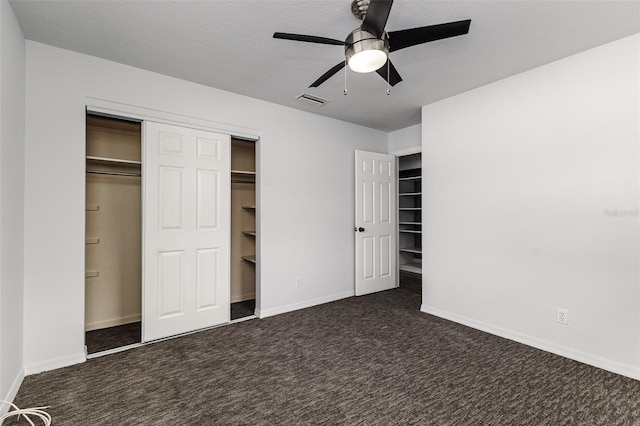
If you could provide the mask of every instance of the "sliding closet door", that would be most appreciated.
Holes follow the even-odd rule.
[[[148,341],[223,323],[229,321],[230,171],[230,136],[153,122],[144,122],[144,180],[143,184],[144,214],[144,267],[143,340]]]

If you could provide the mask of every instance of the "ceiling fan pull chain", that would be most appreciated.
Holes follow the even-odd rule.
[[[344,88],[344,93],[343,93],[346,97],[347,93],[347,61],[345,56],[345,64],[344,71],[345,69]]]
[[[388,83],[386,95],[390,95],[390,61],[391,60],[387,59],[387,83]]]

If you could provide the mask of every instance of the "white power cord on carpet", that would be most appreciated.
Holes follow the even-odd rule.
[[[2,425],[5,420],[11,417],[18,417],[23,416],[28,421],[31,426],[35,426],[34,421],[28,416],[34,416],[38,418],[42,421],[45,426],[50,426],[52,420],[50,414],[43,410],[50,407],[38,407],[22,409],[18,408],[15,404],[7,401],[0,400],[0,404],[5,404],[10,405],[13,409],[13,411],[10,411],[0,417],[0,425]]]

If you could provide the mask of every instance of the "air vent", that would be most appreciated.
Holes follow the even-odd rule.
[[[321,106],[329,102],[328,100],[315,96],[308,94],[304,93],[299,95],[296,99],[302,102],[317,106]]]

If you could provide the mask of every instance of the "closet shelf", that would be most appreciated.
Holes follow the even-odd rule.
[[[231,176],[232,174],[231,183],[248,184],[255,184],[256,171],[231,170]]]
[[[242,258],[243,260],[251,263],[256,264],[256,256],[254,255],[250,255],[246,256],[242,256]]]
[[[420,180],[422,176],[414,176],[412,177],[402,177],[397,180],[401,181],[419,180]]]
[[[420,208],[408,208],[402,207],[398,209],[401,211],[419,211],[422,209]]]
[[[410,230],[402,229],[398,231],[401,233],[407,233],[420,234],[423,232],[420,230]]]
[[[256,206],[254,205],[246,205],[241,207],[243,208],[241,209],[248,210],[255,210],[256,208]]]
[[[399,225],[421,225],[421,222],[398,222]]]
[[[421,192],[415,192],[411,193],[400,193],[399,196],[417,196],[421,195]]]
[[[85,173],[92,174],[110,175],[119,176],[141,177],[141,173],[135,173],[125,172],[113,171],[97,170],[87,169]]]
[[[141,165],[141,161],[131,160],[120,159],[104,157],[92,156],[86,156],[86,160],[91,161],[96,161],[114,163],[124,164],[137,165]]]
[[[246,230],[241,232],[243,233],[242,234],[249,236],[251,236],[255,237],[256,235],[256,231],[252,231]]]
[[[422,253],[421,247],[406,247],[402,248],[399,248],[399,251],[411,253],[415,253],[420,254]]]
[[[422,270],[422,264],[418,262],[409,262],[411,263],[401,264],[399,265],[399,269],[402,271],[411,272],[419,274],[421,274]]]

